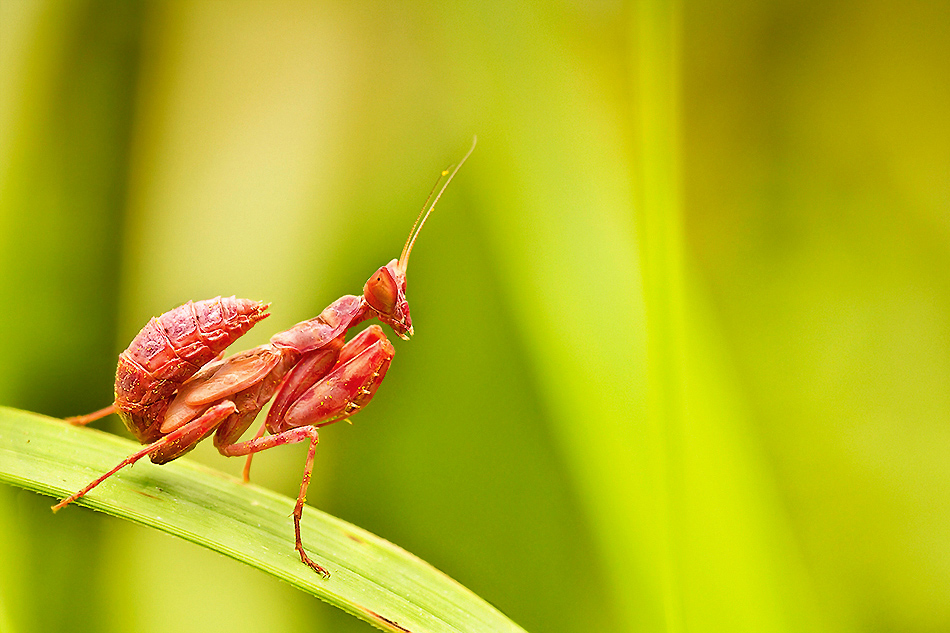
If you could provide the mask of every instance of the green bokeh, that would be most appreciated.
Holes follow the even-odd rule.
[[[147,319],[187,300],[234,294],[272,302],[272,316],[237,345],[250,347],[359,288],[373,270],[398,254],[413,217],[439,170],[462,155],[474,133],[480,142],[419,238],[408,275],[415,337],[395,342],[396,360],[374,402],[353,421],[324,431],[308,502],[397,543],[450,574],[530,631],[944,631],[950,629],[950,60],[947,3],[846,2],[624,3],[495,3],[125,2],[0,0],[0,403],[58,416],[87,412],[109,402],[115,358]],[[184,542],[77,508],[52,516],[47,499],[7,487],[0,489],[0,631],[369,631],[370,627],[248,568]],[[295,496],[303,463],[302,446],[261,454],[254,464],[257,482]],[[202,445],[192,457],[236,474],[242,465]]]

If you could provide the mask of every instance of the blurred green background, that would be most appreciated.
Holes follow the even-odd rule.
[[[403,545],[494,604],[529,631],[732,631],[933,632],[950,630],[950,12],[948,2],[598,2],[133,2],[0,0],[0,403],[60,416],[87,412],[109,404],[116,356],[150,317],[191,299],[233,294],[272,302],[272,316],[236,345],[250,348],[361,286],[374,269],[396,256],[437,171],[461,157],[476,132],[480,143],[420,236],[408,275],[416,334],[411,342],[394,341],[398,356],[373,403],[349,425],[330,426],[323,433],[309,503]],[[4,631],[369,631],[366,625],[239,563],[179,540],[79,508],[52,516],[49,499],[6,486],[0,489],[0,628]],[[295,497],[306,447],[265,452],[255,460],[255,481]],[[243,461],[221,458],[209,444],[192,457],[237,475]],[[115,417],[97,425],[124,433]]]

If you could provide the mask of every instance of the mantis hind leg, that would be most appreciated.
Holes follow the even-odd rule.
[[[64,420],[69,424],[77,426],[84,426],[96,420],[100,419],[117,412],[115,404],[114,403],[106,407],[86,415],[68,417]]]
[[[234,411],[234,404],[226,401],[211,408],[203,415],[127,457],[112,469],[93,481],[85,487],[52,507],[54,512],[82,497],[105,480],[126,466],[130,466],[146,455],[160,454],[167,449],[181,451],[182,447],[189,449],[199,440],[193,440],[194,437],[201,438],[211,431]]]

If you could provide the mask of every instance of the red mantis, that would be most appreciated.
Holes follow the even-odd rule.
[[[345,295],[328,306],[321,314],[273,336],[269,343],[222,359],[222,351],[268,314],[266,303],[232,297],[186,303],[148,322],[118,359],[114,404],[97,412],[69,420],[74,424],[86,424],[116,411],[144,447],[82,489],[53,506],[54,512],[83,496],[124,467],[148,455],[153,463],[166,464],[193,449],[200,441],[214,433],[214,446],[224,456],[247,456],[243,479],[247,483],[253,454],[276,446],[308,440],[310,444],[298,498],[294,510],[295,548],[303,562],[327,578],[330,572],[309,558],[301,541],[300,524],[318,441],[318,428],[352,416],[371,400],[385,376],[395,351],[379,325],[371,324],[347,342],[343,342],[349,329],[372,317],[390,326],[398,336],[406,340],[414,331],[405,294],[408,261],[416,238],[444,191],[474,149],[474,144],[454,169],[442,171],[413,226],[399,258],[379,268],[366,282],[361,296]],[[270,398],[275,400],[258,432],[250,441],[238,441]]]

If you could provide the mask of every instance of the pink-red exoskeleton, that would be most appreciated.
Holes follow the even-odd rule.
[[[321,314],[273,336],[269,343],[222,359],[222,351],[268,314],[266,303],[232,297],[189,302],[149,321],[118,359],[114,404],[93,414],[69,420],[82,425],[116,411],[144,447],[109,471],[52,508],[59,509],[80,498],[116,472],[146,456],[160,465],[182,456],[213,432],[215,448],[224,456],[247,456],[243,479],[248,480],[252,454],[276,446],[308,440],[310,444],[298,499],[294,511],[295,547],[302,561],[328,578],[330,572],[310,559],[301,542],[300,523],[318,439],[317,428],[352,416],[372,399],[393,360],[394,349],[379,325],[371,324],[346,343],[347,330],[374,316],[405,340],[414,332],[405,293],[407,265],[416,237],[450,181],[474,149],[474,145],[452,171],[444,170],[412,228],[399,258],[379,268],[366,282],[361,296],[345,295],[328,306]],[[252,440],[238,441],[270,398],[274,400],[262,426]]]

